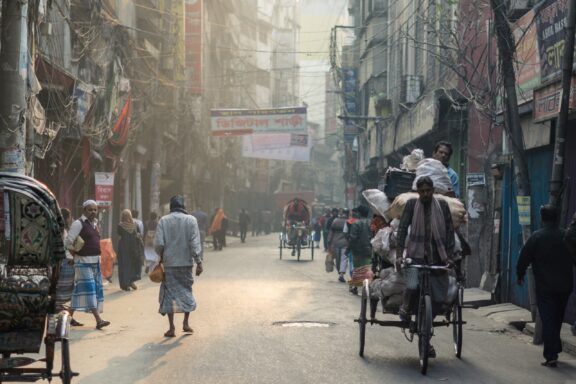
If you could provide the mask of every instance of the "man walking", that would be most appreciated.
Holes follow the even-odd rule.
[[[517,285],[523,285],[526,271],[529,265],[532,265],[535,283],[537,304],[542,323],[544,346],[543,353],[545,360],[541,365],[549,367],[557,367],[558,354],[562,351],[562,344],[560,333],[566,306],[573,287],[573,266],[576,262],[576,256],[571,254],[564,240],[564,231],[558,228],[558,212],[553,206],[545,205],[540,208],[540,213],[542,224],[542,228],[532,234],[521,251],[517,266]]]
[[[98,211],[97,203],[93,200],[88,200],[83,203],[83,215],[71,225],[65,240],[65,246],[74,257],[75,283],[71,301],[71,308],[72,312],[79,311],[83,311],[92,313],[96,321],[96,328],[101,329],[109,325],[111,322],[101,319],[100,314],[103,310],[103,304],[104,300],[102,276],[100,266],[101,257],[99,224],[96,218]]]
[[[576,256],[576,213],[573,214],[572,220],[568,227],[566,231],[565,237],[565,241],[567,245],[569,250],[575,258]],[[571,328],[572,334],[576,337],[576,320]]]
[[[241,211],[239,214],[238,218],[241,242],[244,243],[245,241],[248,229],[248,226],[250,222],[250,217],[246,211],[245,209],[241,209]]]
[[[194,333],[189,324],[189,314],[196,309],[196,303],[192,292],[194,263],[196,263],[196,276],[200,276],[203,271],[199,231],[197,221],[194,216],[188,214],[185,209],[183,196],[179,195],[170,198],[170,213],[159,220],[155,236],[154,245],[164,267],[165,277],[160,287],[159,298],[159,314],[168,315],[169,325],[169,330],[164,333],[164,337],[175,337],[174,313],[184,313],[183,331],[187,333]]]

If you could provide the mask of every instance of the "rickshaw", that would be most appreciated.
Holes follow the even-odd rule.
[[[399,320],[376,320],[377,307],[380,300],[370,289],[370,283],[368,279],[364,280],[362,289],[360,313],[359,318],[354,320],[359,326],[359,356],[364,357],[366,324],[400,328],[408,341],[413,342],[416,335],[418,345],[420,370],[423,375],[427,373],[430,348],[430,342],[436,327],[452,327],[455,357],[460,358],[462,353],[463,325],[467,323],[462,319],[463,296],[464,284],[460,279],[449,275],[449,286],[446,300],[449,304],[449,309],[442,314],[446,317],[436,322],[433,317],[437,314],[433,305],[429,279],[432,272],[442,270],[451,273],[451,269],[445,266],[435,266],[407,264],[406,268],[416,268],[419,272],[419,291],[417,304],[413,311],[415,315],[407,322]],[[397,317],[399,308],[398,302],[392,305],[382,304],[382,314],[390,314]],[[367,317],[368,300],[370,304],[370,318]]]
[[[68,384],[77,373],[72,372],[70,362],[69,336],[70,320],[68,312],[58,312],[55,303],[55,292],[58,279],[60,262],[65,256],[62,234],[64,224],[56,199],[46,186],[29,177],[0,171],[0,277],[0,383],[11,382],[34,382],[40,380],[51,380],[58,376],[64,384]],[[60,372],[54,372],[55,343],[61,343],[61,365]],[[45,357],[38,359],[21,355],[39,353],[43,342],[45,346]]]
[[[282,259],[283,249],[291,249],[291,255],[296,257],[299,262],[301,254],[302,249],[310,248],[311,256],[311,260],[314,260],[314,250],[313,233],[310,228],[311,210],[308,204],[303,200],[298,198],[294,198],[286,204],[283,210],[282,230],[279,236],[279,253],[280,259]]]

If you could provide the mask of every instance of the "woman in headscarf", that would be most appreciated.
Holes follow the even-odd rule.
[[[121,212],[121,220],[117,229],[117,233],[119,237],[117,257],[118,261],[118,275],[120,288],[125,291],[132,289],[136,290],[137,288],[135,281],[140,280],[141,276],[141,270],[143,259],[143,254],[142,237],[133,218],[129,209],[126,209]]]

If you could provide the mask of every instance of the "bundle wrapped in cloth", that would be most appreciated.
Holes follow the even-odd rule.
[[[381,269],[379,278],[374,279],[370,284],[370,290],[372,298],[381,300],[383,310],[395,310],[398,309],[393,307],[399,306],[402,300],[402,294],[404,291],[406,285],[401,273],[395,271],[394,268]]]
[[[416,190],[417,181],[422,177],[427,176],[433,181],[435,193],[446,194],[453,191],[453,186],[445,166],[438,160],[431,158],[426,158],[419,162],[416,168],[416,176],[413,182],[412,189]]]
[[[434,197],[439,200],[444,200],[449,206],[452,217],[454,227],[456,228],[467,222],[467,213],[463,203],[458,199],[438,194],[434,194]],[[386,212],[386,217],[394,219],[400,219],[404,210],[404,208],[407,202],[412,199],[416,199],[420,196],[415,192],[410,192],[398,195]]]

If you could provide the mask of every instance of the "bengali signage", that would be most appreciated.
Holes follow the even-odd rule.
[[[342,74],[343,84],[342,88],[343,92],[344,116],[352,116],[357,115],[358,111],[356,100],[357,80],[358,76],[357,69],[353,68],[342,68]],[[344,138],[345,142],[352,143],[359,132],[357,122],[353,119],[344,119]]]
[[[111,207],[113,198],[114,176],[114,172],[95,172],[95,197],[99,207]]]
[[[203,41],[202,24],[202,20],[203,0],[185,0],[185,60],[186,82],[189,94],[202,94],[202,45]]]
[[[561,82],[556,82],[540,88],[534,91],[534,96],[533,117],[534,122],[540,122],[554,118],[558,115],[560,108],[562,89]],[[576,90],[576,77],[572,77],[569,103],[568,107],[570,112],[576,110],[576,101],[574,97]]]
[[[523,104],[532,100],[533,94],[532,90],[540,84],[540,67],[536,29],[534,21],[535,14],[534,10],[530,10],[514,24],[513,32],[516,43],[516,55],[517,59],[515,65],[518,100],[519,105]]]
[[[530,196],[516,196],[518,210],[519,220],[519,225],[531,225],[531,201]]]
[[[302,161],[307,162],[310,160],[310,147],[309,136],[306,134],[252,134],[243,137],[242,152],[242,157],[272,160]]]
[[[211,110],[211,130],[212,136],[231,136],[246,135],[254,133],[294,133],[307,134],[307,128],[306,107],[290,107],[288,108],[264,109],[257,110],[237,109],[217,109]]]
[[[565,38],[565,32],[567,20],[567,0],[544,0],[537,11],[536,21],[540,61],[540,70],[543,83],[559,77],[564,54]]]

